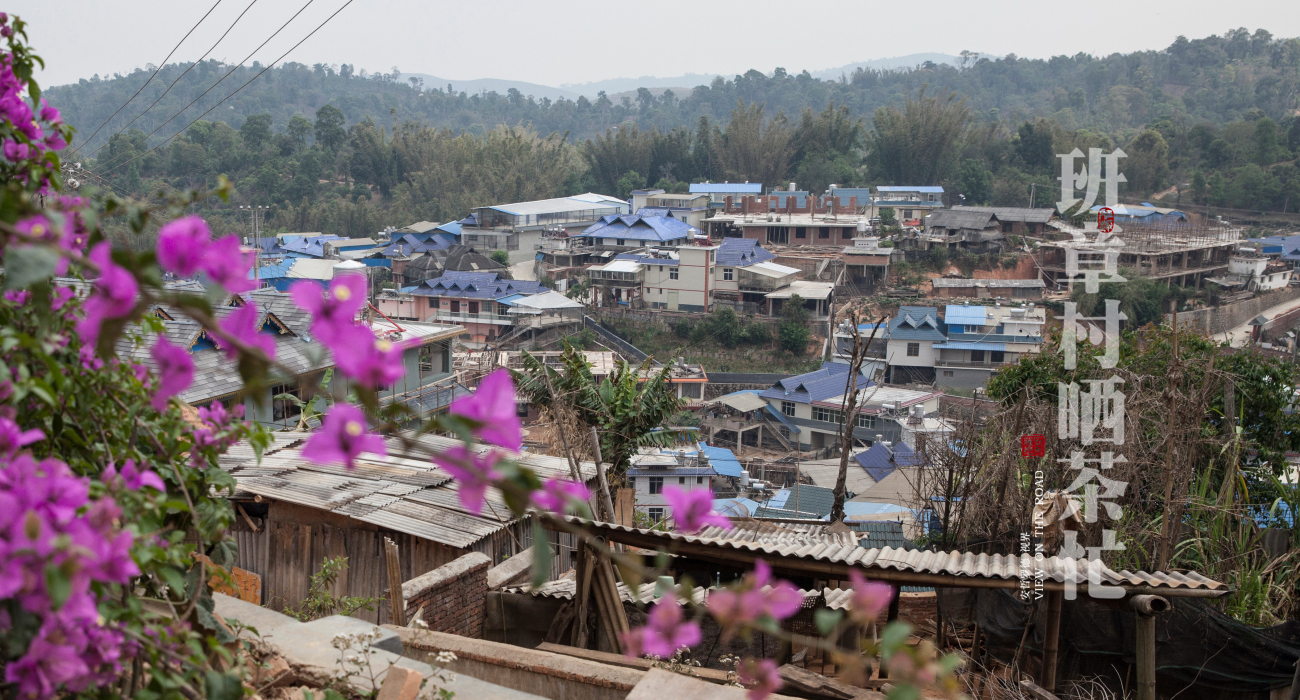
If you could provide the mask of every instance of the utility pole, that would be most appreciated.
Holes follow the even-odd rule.
[[[260,278],[260,255],[261,251],[260,242],[260,225],[266,210],[270,207],[264,206],[241,205],[239,209],[248,211],[250,214],[252,238],[255,251],[255,262],[254,266],[255,274],[255,280],[260,288],[261,285]]]

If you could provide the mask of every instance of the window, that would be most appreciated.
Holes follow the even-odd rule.
[[[665,266],[661,265],[659,267],[659,272],[663,272],[664,271],[664,267]]]
[[[830,239],[830,227],[819,227],[818,235],[819,239]]]
[[[679,267],[669,267],[669,276],[670,280],[679,280]]]
[[[841,418],[841,412],[837,410],[814,406],[812,410],[813,420],[835,423],[839,423]]]
[[[807,236],[806,227],[795,227],[795,239],[805,239]]]
[[[1001,225],[1001,229],[1003,233],[1011,233],[1013,225],[1011,222],[1003,222]]]
[[[909,357],[919,357],[919,343],[907,343],[906,354]]]
[[[431,373],[441,371],[440,347],[432,345],[428,345],[419,347],[418,356],[418,370],[421,372],[429,372]]]
[[[943,372],[943,376],[946,377],[953,377],[955,373],[951,370],[944,370]]]
[[[990,351],[990,361],[993,363],[1001,363],[1005,362],[1005,355],[1004,351]]]
[[[873,415],[859,413],[856,418],[855,425],[859,428],[875,428],[875,416]]]
[[[475,314],[479,313],[479,302],[475,301],[467,302],[468,306],[468,313]]]
[[[692,384],[683,384],[681,387],[681,395],[683,398],[698,399],[702,398],[702,385],[694,383]]]
[[[705,479],[701,476],[697,476],[696,480],[696,484],[703,484],[704,480]]]
[[[679,481],[677,482],[681,485],[684,485],[686,482],[686,477],[682,476],[683,477],[678,477]]]
[[[733,268],[723,268],[723,281],[731,281],[734,279]]]
[[[786,401],[782,401],[781,410],[784,415],[793,417],[795,414],[795,406],[794,402]]]
[[[616,239],[616,245],[619,246],[624,246],[624,239]]]
[[[841,229],[841,236],[843,240],[848,240],[853,238],[853,233],[854,229],[848,228],[846,227]]]
[[[651,520],[656,523],[664,521],[664,509],[660,507],[648,508],[648,514]]]
[[[451,309],[450,307],[451,312],[455,313],[460,311],[460,302],[457,300],[451,300],[450,305],[451,303]]]
[[[297,384],[291,385],[276,385],[271,387],[270,391],[272,402],[273,421],[288,421],[298,417],[301,413],[301,409],[296,403],[289,399],[279,399],[274,397],[286,394],[295,397],[301,398],[300,390]]]
[[[903,219],[908,220],[913,219],[913,210],[903,210]]]
[[[985,361],[985,351],[981,350],[970,350],[970,362],[979,362],[981,363]]]
[[[648,488],[651,495],[661,494],[663,489],[663,477],[659,476],[654,477],[648,477],[649,486]]]

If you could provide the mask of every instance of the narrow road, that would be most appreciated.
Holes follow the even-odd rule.
[[[1226,332],[1226,336],[1232,347],[1244,347],[1249,344],[1252,328],[1248,322],[1238,326]],[[1270,320],[1279,315],[1295,309],[1300,308],[1300,298],[1265,309],[1259,314]],[[1215,340],[1219,340],[1220,334],[1215,334]]]

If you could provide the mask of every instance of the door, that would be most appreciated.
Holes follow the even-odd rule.
[[[667,294],[667,310],[674,311],[678,310],[678,291],[669,291]]]

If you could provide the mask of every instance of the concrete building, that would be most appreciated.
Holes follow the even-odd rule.
[[[1208,277],[1216,277],[1228,271],[1229,262],[1241,239],[1241,229],[1224,225],[1220,222],[1198,221],[1176,227],[1146,227],[1132,226],[1115,232],[1113,236],[1124,243],[1103,254],[1093,243],[1098,235],[1095,230],[1077,229],[1061,221],[1052,222],[1054,240],[1040,241],[1034,254],[1036,264],[1050,290],[1066,290],[1084,279],[1080,273],[1071,281],[1069,274],[1071,257],[1081,261],[1090,269],[1098,269],[1103,255],[1109,257],[1113,267],[1126,277],[1132,275],[1198,289]],[[1096,261],[1089,266],[1089,257]]]
[[[377,295],[376,304],[382,313],[399,320],[422,320],[434,322],[454,322],[463,327],[462,331],[472,342],[485,342],[505,336],[520,322],[520,314],[511,312],[515,302],[526,297],[544,294],[550,291],[535,281],[511,280],[495,272],[457,272],[449,271],[434,279],[427,280],[414,288],[398,292],[386,291]]]
[[[933,347],[948,341],[936,307],[902,306],[894,318],[889,323],[886,357],[887,364],[885,382],[895,384],[905,384],[909,383],[932,384],[935,378],[935,368],[940,352]]]
[[[870,295],[877,285],[883,284],[887,278],[890,259],[896,248],[890,247],[880,247],[880,238],[873,236],[860,236],[852,238],[852,245],[844,247],[841,257],[845,267],[845,283],[853,286],[861,294]]]
[[[719,476],[710,463],[708,455],[697,444],[688,448],[684,446],[678,449],[653,447],[641,448],[639,453],[631,458],[631,465],[626,474],[634,495],[634,510],[656,523],[672,519],[672,508],[664,495],[664,488],[673,487],[687,491],[703,490],[712,493],[714,479]]]
[[[964,389],[972,389],[985,385],[992,374],[1005,365],[1017,362],[1023,355],[1040,352],[1042,341],[1042,329],[1046,321],[1044,309],[1029,304],[1023,307],[948,305],[943,315],[947,341],[932,345],[932,350],[938,351],[934,366],[936,385]]]
[[[708,216],[711,197],[704,193],[687,194],[671,194],[659,189],[631,191],[632,212],[649,216],[666,216],[682,221],[700,231],[703,220]]]
[[[778,432],[783,439],[800,450],[817,450],[836,444],[833,435],[839,432],[836,424],[828,420],[830,407],[823,405],[825,401],[844,394],[850,388],[866,388],[870,379],[862,373],[850,380],[850,367],[845,364],[824,362],[818,370],[782,379],[758,395],[771,406],[771,416],[776,419]],[[814,414],[814,404],[818,410]]]
[[[851,209],[842,214],[767,212],[765,203],[759,201],[755,206],[762,208],[759,213],[733,213],[717,214],[704,221],[709,238],[716,240],[733,237],[754,240],[762,244],[780,245],[839,246],[851,245],[854,238],[865,234],[868,229],[868,218],[864,215],[853,214]]]
[[[868,213],[871,218],[880,217],[880,209],[889,208],[894,210],[898,222],[905,226],[919,226],[926,215],[934,210],[943,208],[943,197],[944,191],[941,186],[877,186],[875,198],[871,202]]]
[[[689,185],[689,193],[693,195],[705,195],[709,197],[709,207],[715,209],[723,207],[728,198],[740,199],[740,197],[761,195],[763,188],[761,183],[707,183],[693,183]]]
[[[979,279],[957,278],[936,278],[931,280],[932,296],[940,298],[967,298],[986,299],[995,298],[1025,300],[1041,300],[1046,284],[1040,279]]]
[[[627,201],[595,193],[586,193],[572,196],[475,208],[472,214],[461,221],[461,242],[485,251],[502,250],[510,252],[510,262],[515,263],[534,259],[536,248],[541,242],[545,231],[579,231],[590,226],[606,216],[629,214],[630,209]]]
[[[1251,250],[1242,250],[1230,257],[1227,275],[1206,278],[1206,282],[1211,282],[1231,291],[1265,292],[1287,287],[1293,277],[1294,269],[1291,264]]]
[[[693,244],[697,230],[685,222],[668,216],[654,215],[629,214],[604,216],[594,224],[569,239],[570,245],[580,245],[635,249],[649,246],[677,246]]]

